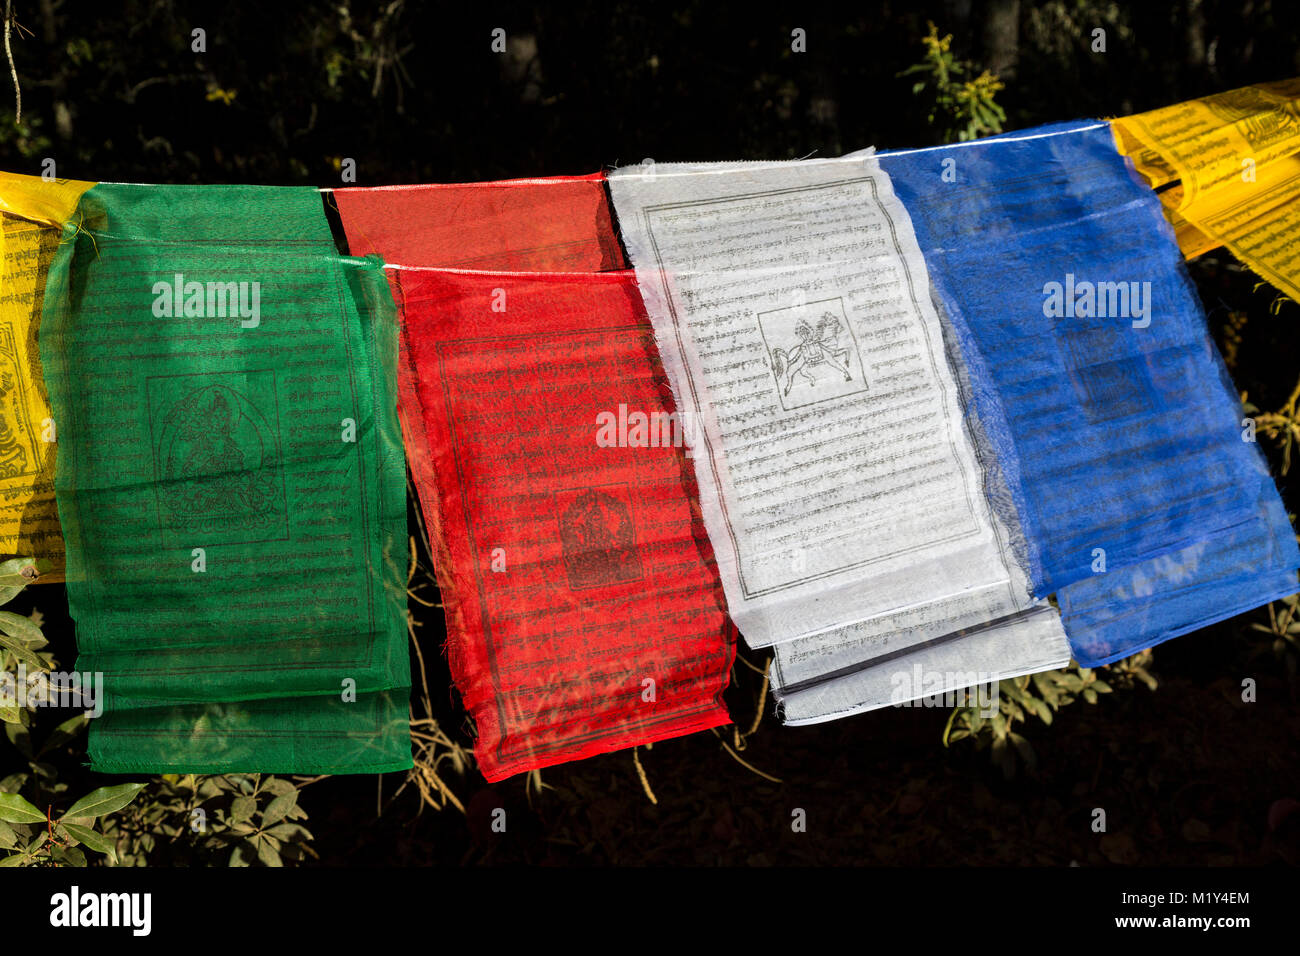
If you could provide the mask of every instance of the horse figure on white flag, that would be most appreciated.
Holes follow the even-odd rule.
[[[782,348],[773,349],[772,356],[778,382],[785,375],[783,394],[788,395],[797,375],[802,375],[811,384],[817,384],[813,371],[818,366],[827,365],[843,374],[845,382],[853,380],[849,368],[849,348],[838,348],[837,336],[844,328],[839,318],[827,310],[814,328],[801,318],[793,330],[800,343],[788,353]]]

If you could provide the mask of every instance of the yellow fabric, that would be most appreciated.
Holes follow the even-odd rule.
[[[1135,166],[1154,188],[1179,183],[1160,196],[1185,256],[1190,258],[1223,244],[1244,263],[1295,300],[1300,301],[1300,78],[1272,83],[1265,83],[1114,120],[1112,126],[1119,150],[1133,158]]]
[[[0,173],[0,557],[35,556],[42,581],[61,581],[64,573],[64,548],[53,489],[55,432],[41,372],[37,342],[46,276],[65,223],[73,215],[81,195],[94,183]]]

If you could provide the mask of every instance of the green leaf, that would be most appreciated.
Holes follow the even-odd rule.
[[[110,859],[115,859],[115,845],[113,841],[103,834],[88,827],[64,823],[63,828],[74,838],[92,850],[108,855]]]
[[[239,796],[232,801],[229,820],[233,824],[249,821],[256,808],[256,798],[252,796]]]
[[[97,817],[116,811],[128,805],[146,784],[132,783],[109,787],[99,788],[79,800],[66,812],[65,817]]]
[[[64,862],[71,865],[79,867],[84,867],[88,864],[85,856],[80,849],[70,846],[57,846],[52,853],[52,858],[58,862]]]
[[[25,568],[36,569],[36,560],[29,556],[27,557],[16,557],[0,562],[0,576],[9,575],[20,575]],[[24,579],[30,581],[30,577]]]
[[[285,843],[292,842],[297,840],[304,841],[313,839],[312,835],[305,827],[295,823],[281,823],[267,830],[266,833]]]
[[[14,854],[0,859],[0,868],[7,867],[15,867],[22,866],[24,862],[27,858],[22,854]]]
[[[22,755],[30,760],[34,758],[29,730],[20,720],[19,722],[6,722],[3,729],[6,737],[10,742]]]
[[[284,819],[297,803],[298,792],[294,790],[274,798],[262,813],[261,825],[263,829]]]
[[[257,849],[258,857],[265,866],[277,868],[283,867],[283,863],[277,850],[264,840],[259,840]]]
[[[0,820],[10,823],[45,823],[47,819],[45,814],[18,794],[6,793],[0,793]]]
[[[60,724],[52,732],[40,749],[38,756],[43,755],[48,752],[74,738],[79,731],[87,724],[89,719],[84,713],[79,713]]]
[[[47,642],[39,627],[34,624],[30,618],[7,611],[0,611],[0,630],[17,639],[38,647],[44,646]]]
[[[17,845],[17,834],[8,823],[0,820],[0,848],[11,849]]]
[[[1012,700],[1026,705],[1030,699],[1030,695],[1023,690],[1013,681],[1004,680],[999,683],[999,694],[1007,696]]]
[[[47,669],[45,663],[35,654],[27,643],[0,631],[0,647],[7,649],[30,668],[37,671],[43,671]]]
[[[263,789],[270,792],[275,795],[282,795],[292,792],[297,792],[297,789],[291,781],[280,777],[268,777],[264,783]]]
[[[0,603],[6,603],[14,597],[19,592],[38,577],[39,573],[34,559],[28,557],[11,559],[0,563]]]

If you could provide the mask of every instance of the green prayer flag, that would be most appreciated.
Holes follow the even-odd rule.
[[[91,767],[104,772],[382,772],[411,767],[408,709],[410,679],[405,615],[408,554],[404,462],[396,410],[397,315],[379,261],[339,256],[315,189],[238,186],[149,186],[100,184],[84,194],[48,274],[39,346],[57,432],[56,490],[67,550],[67,587],[79,643],[78,672],[103,672],[103,715],[90,722]]]

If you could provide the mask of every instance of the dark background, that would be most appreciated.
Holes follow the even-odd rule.
[[[954,51],[1005,78],[1009,129],[1059,120],[1122,115],[1240,86],[1300,74],[1300,6],[1288,0],[1188,0],[1130,3],[1089,0],[852,4],[835,10],[807,3],[781,4],[569,2],[548,11],[524,4],[382,2],[110,2],[15,0],[16,19],[35,35],[14,39],[31,134],[23,144],[3,122],[0,157],[8,170],[39,172],[39,156],[55,156],[63,176],[93,180],[337,185],[336,156],[357,159],[360,185],[582,173],[642,160],[776,159],[837,154],[869,145],[884,149],[928,145],[936,140],[898,71],[919,60],[927,19],[954,36]],[[511,47],[505,56],[490,52],[491,30],[505,28]],[[1107,53],[1090,53],[1091,29],[1107,29]],[[207,53],[191,53],[191,29],[207,30]],[[807,53],[791,53],[791,30],[807,30]]]
[[[106,181],[339,185],[339,160],[356,159],[359,185],[576,174],[643,160],[777,159],[933,144],[941,139],[899,71],[920,60],[927,19],[954,36],[954,53],[1000,73],[1008,130],[1059,120],[1122,115],[1244,85],[1300,75],[1300,5],[1290,0],[1187,0],[1126,4],[1086,0],[856,4],[838,11],[784,3],[776,13],[754,4],[574,2],[546,11],[527,5],[362,2],[96,3],[17,0],[14,51],[23,91],[23,125],[15,129],[10,81],[0,79],[0,169],[37,174],[50,156],[62,177]],[[647,800],[628,751],[543,771],[544,791],[527,793],[522,777],[489,788],[474,769],[446,779],[469,810],[420,811],[411,789],[390,802],[402,776],[324,779],[302,793],[322,864],[502,862],[1011,864],[1260,863],[1300,860],[1300,813],[1279,826],[1277,808],[1300,795],[1295,666],[1248,626],[1267,617],[1258,611],[1156,648],[1151,668],[1161,682],[1063,708],[1052,726],[1027,726],[1039,764],[1008,779],[968,742],[940,745],[947,710],[888,710],[815,727],[784,728],[767,712],[741,757],[782,784],[745,769],[708,733],[656,745],[640,758],[659,803]],[[1237,385],[1266,410],[1280,407],[1296,381],[1297,310],[1220,251],[1190,264],[1216,336],[1245,321],[1233,368]],[[465,747],[473,739],[441,658],[441,612],[414,606],[441,726]],[[76,656],[62,588],[48,585],[21,598],[14,610],[39,607],[62,663]],[[759,698],[759,677],[738,662],[728,701],[741,730],[749,730]],[[487,819],[496,805],[509,808],[507,835],[491,834]],[[1111,832],[1104,839],[1088,827],[1093,807],[1107,808]],[[1259,681],[1259,703],[1241,704],[1240,680]],[[792,809],[808,811],[808,833],[791,833]],[[507,30],[509,52],[490,52],[494,27]],[[807,53],[790,52],[791,29],[807,31]],[[1090,52],[1091,30],[1107,30],[1107,53]],[[190,52],[194,27],[207,31],[207,53]],[[1292,511],[1300,500],[1285,478],[1280,483]]]

